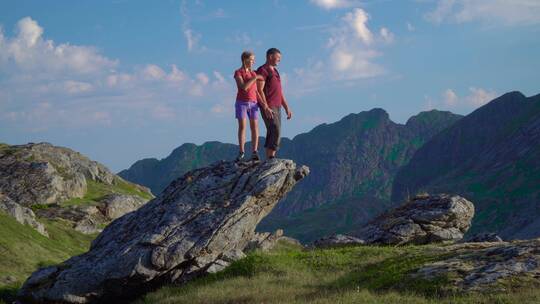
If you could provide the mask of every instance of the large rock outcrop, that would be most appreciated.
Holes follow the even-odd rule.
[[[49,204],[58,203],[73,198],[82,198],[86,193],[89,180],[110,186],[123,180],[101,164],[88,158],[80,153],[67,148],[54,146],[48,143],[30,143],[25,145],[0,145],[0,191],[17,203],[27,207],[37,204]],[[151,193],[146,187],[131,184],[142,192]]]
[[[57,203],[74,198],[81,198],[86,194],[89,180],[108,185],[124,181],[119,177],[110,172],[106,167],[99,163],[91,160],[80,153],[67,148],[55,146],[49,143],[31,143],[23,145],[0,145],[0,191],[17,203],[27,207],[38,204],[50,204]],[[146,187],[131,184],[142,192],[151,193]]]
[[[213,265],[219,265],[242,250],[253,237],[256,224],[273,209],[277,203],[301,179],[310,172],[306,166],[298,168],[293,161],[274,159],[260,164],[246,163],[219,162],[209,167],[192,171],[171,183],[161,195],[138,209],[119,218],[109,225],[93,242],[88,253],[73,257],[59,265],[43,268],[37,271],[24,283],[19,295],[22,300],[31,303],[71,303],[120,302],[129,300],[148,289],[172,282],[182,283],[210,271]]]
[[[396,245],[411,244],[425,244],[434,242],[451,241],[456,241],[462,239],[464,234],[470,227],[472,219],[474,215],[474,205],[466,199],[459,196],[453,196],[445,194],[435,195],[430,195],[426,194],[417,196],[403,205],[379,216],[370,222],[355,235],[369,244],[392,244]]]
[[[540,238],[536,239],[507,242],[493,242],[465,243],[439,247],[440,254],[448,258],[424,265],[410,275],[414,277],[430,280],[444,277],[447,282],[445,289],[456,292],[467,291],[473,291],[504,290],[510,288],[519,281],[524,282],[537,281],[540,277]]]
[[[137,208],[153,197],[148,188],[128,182],[110,172],[106,167],[99,163],[91,160],[78,152],[62,147],[54,146],[49,143],[30,143],[23,145],[14,145],[0,144],[0,192],[5,197],[3,205],[6,212],[20,222],[29,224],[42,234],[46,235],[44,226],[35,220],[34,213],[28,207],[35,208],[37,216],[52,219],[61,218],[71,221],[76,230],[86,233],[96,233],[113,219],[118,217]],[[65,206],[71,203],[65,201],[78,198],[84,203],[75,202],[75,206]],[[130,195],[121,194],[117,192],[134,194]]]
[[[26,225],[30,226],[36,230],[41,234],[48,237],[49,236],[44,225],[36,220],[36,217],[34,213],[30,208],[24,207],[18,204],[12,200],[8,197],[0,193],[0,211],[4,212],[8,215],[14,218],[20,223]]]

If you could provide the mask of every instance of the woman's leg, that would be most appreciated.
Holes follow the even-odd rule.
[[[238,140],[241,154],[242,153],[244,153],[244,147],[246,139],[245,133],[246,125],[246,118],[238,118]]]
[[[257,151],[258,149],[258,140],[259,135],[258,128],[258,120],[256,119],[250,119],[251,138],[252,146],[252,151]]]

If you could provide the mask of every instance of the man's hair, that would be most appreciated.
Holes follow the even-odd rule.
[[[245,60],[252,56],[254,56],[254,53],[251,51],[245,51],[241,54],[241,58],[242,64],[243,64]]]
[[[280,50],[276,48],[271,48],[267,50],[266,55],[267,57],[271,55],[279,53],[280,54],[281,54]]]

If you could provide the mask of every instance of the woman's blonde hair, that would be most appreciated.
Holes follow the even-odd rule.
[[[241,55],[241,61],[243,65],[244,63],[244,61],[248,59],[250,58],[248,57],[254,56],[254,53],[251,51],[244,51]]]

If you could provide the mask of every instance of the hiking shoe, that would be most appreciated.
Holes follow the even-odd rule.
[[[245,155],[244,152],[239,152],[239,153],[235,161],[238,162],[239,162],[243,160]]]
[[[260,161],[259,155],[258,155],[257,151],[253,151],[251,158],[252,161]]]

